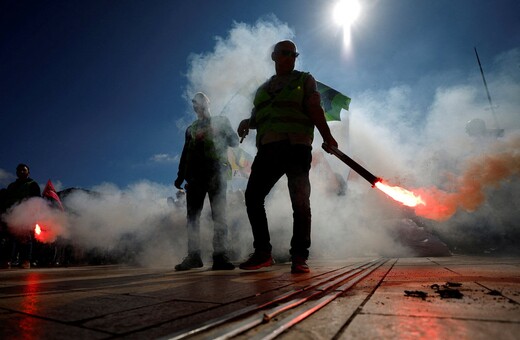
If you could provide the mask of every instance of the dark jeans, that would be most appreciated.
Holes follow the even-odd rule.
[[[211,208],[212,218],[214,223],[213,250],[213,255],[225,254],[227,250],[228,227],[226,221],[226,198],[227,182],[223,175],[217,173],[210,178],[197,180],[190,180],[186,192],[187,214],[188,248],[188,253],[200,253],[200,218],[206,194],[208,194]]]
[[[32,262],[33,242],[34,236],[32,232],[27,231],[21,234],[13,234],[6,232],[1,234],[0,245],[0,261],[4,263],[9,262],[13,265],[19,265],[26,261]]]
[[[249,178],[245,195],[248,216],[251,224],[254,240],[253,245],[256,251],[271,252],[272,247],[270,241],[267,218],[265,208],[265,198],[279,179],[285,174],[288,179],[288,185],[293,211],[293,235],[291,241],[290,255],[308,258],[311,241],[311,221],[309,172],[311,165],[312,155],[310,146],[296,144],[292,145],[287,141],[261,145],[252,165],[252,170]]]

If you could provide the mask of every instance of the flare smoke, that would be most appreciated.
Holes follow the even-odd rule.
[[[469,212],[475,211],[486,199],[486,189],[497,185],[502,181],[506,181],[512,177],[520,175],[520,136],[513,136],[509,141],[498,142],[490,153],[479,156],[468,161],[466,171],[452,183],[454,190],[449,192],[435,188],[421,189],[414,190],[425,200],[426,205],[418,206],[415,210],[416,214],[432,219],[442,221],[447,220],[456,213],[457,209],[463,209]]]

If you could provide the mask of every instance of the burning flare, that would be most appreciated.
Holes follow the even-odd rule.
[[[34,229],[34,235],[35,239],[41,242],[45,242],[45,236],[47,236],[48,235],[44,235],[44,229],[37,223],[36,222]]]
[[[407,206],[411,207],[415,207],[419,205],[426,205],[426,204],[421,197],[406,189],[396,186],[391,186],[383,183],[381,179],[374,184],[379,190],[380,190],[395,200]]]
[[[451,193],[435,187],[427,188],[416,188],[413,192],[397,186],[393,186],[383,183],[382,179],[374,175],[355,161],[342,152],[336,147],[323,143],[322,148],[326,151],[333,154],[375,187],[402,204],[406,206],[414,208],[416,215],[438,221],[445,221],[450,218],[461,208],[469,212],[473,212],[486,200],[485,193],[486,187],[499,185],[503,180],[520,176],[520,135],[516,134],[504,141],[498,141],[489,152],[469,161],[465,173],[454,181],[453,185],[455,189]]]

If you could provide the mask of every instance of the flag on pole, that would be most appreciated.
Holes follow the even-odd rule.
[[[231,167],[232,173],[232,177],[243,177],[248,178],[251,171],[251,167],[253,159],[254,158],[240,147],[235,147],[233,148],[228,148],[228,160]]]
[[[340,114],[342,109],[348,110],[351,98],[324,84],[318,81],[317,82],[317,89],[321,96],[321,103],[325,113],[326,120],[329,121],[335,120],[340,121],[341,119]]]
[[[52,202],[57,206],[63,211],[64,209],[60,199],[50,179],[49,179],[42,193],[42,197],[49,199]]]

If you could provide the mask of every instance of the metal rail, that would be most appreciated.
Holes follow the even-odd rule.
[[[269,301],[264,303],[252,305],[232,312],[220,317],[209,320],[196,328],[186,330],[182,330],[164,338],[165,339],[179,340],[194,336],[208,331],[224,324],[244,318],[240,323],[229,328],[224,329],[217,334],[213,334],[211,338],[220,339],[226,339],[239,334],[258,325],[268,321],[272,317],[281,313],[286,310],[297,306],[305,302],[311,297],[322,293],[326,290],[367,269],[383,261],[379,259],[363,263],[354,268],[350,268],[335,275],[319,281],[313,284],[300,288],[292,290],[275,297]],[[305,294],[310,291],[310,297],[296,298],[276,307],[271,308],[268,312],[264,310],[298,295]],[[317,292],[311,292],[314,288]]]
[[[307,318],[308,317],[337,298],[360,281],[369,275],[387,261],[381,261],[368,270],[366,270],[361,274],[350,279],[342,285],[332,290],[317,300],[313,301],[304,307],[305,308],[294,315],[289,316],[251,338],[252,339],[273,339],[291,327]]]
[[[220,340],[229,339],[263,324],[268,323],[277,316],[297,307],[309,302],[310,307],[295,317],[291,316],[291,320],[273,323],[274,330],[270,330],[265,333],[261,333],[260,339],[267,338],[274,338],[291,326],[299,322],[336,298],[362,279],[369,275],[374,270],[387,261],[385,260],[378,260],[366,263],[358,267],[340,274],[334,277],[315,284],[311,287],[307,287],[304,292],[299,292],[298,296],[280,305],[271,308],[267,310],[260,310],[244,319],[224,327],[210,334],[210,338]],[[324,294],[328,294],[316,301],[308,302],[312,299]],[[333,292],[331,297],[329,292]]]

